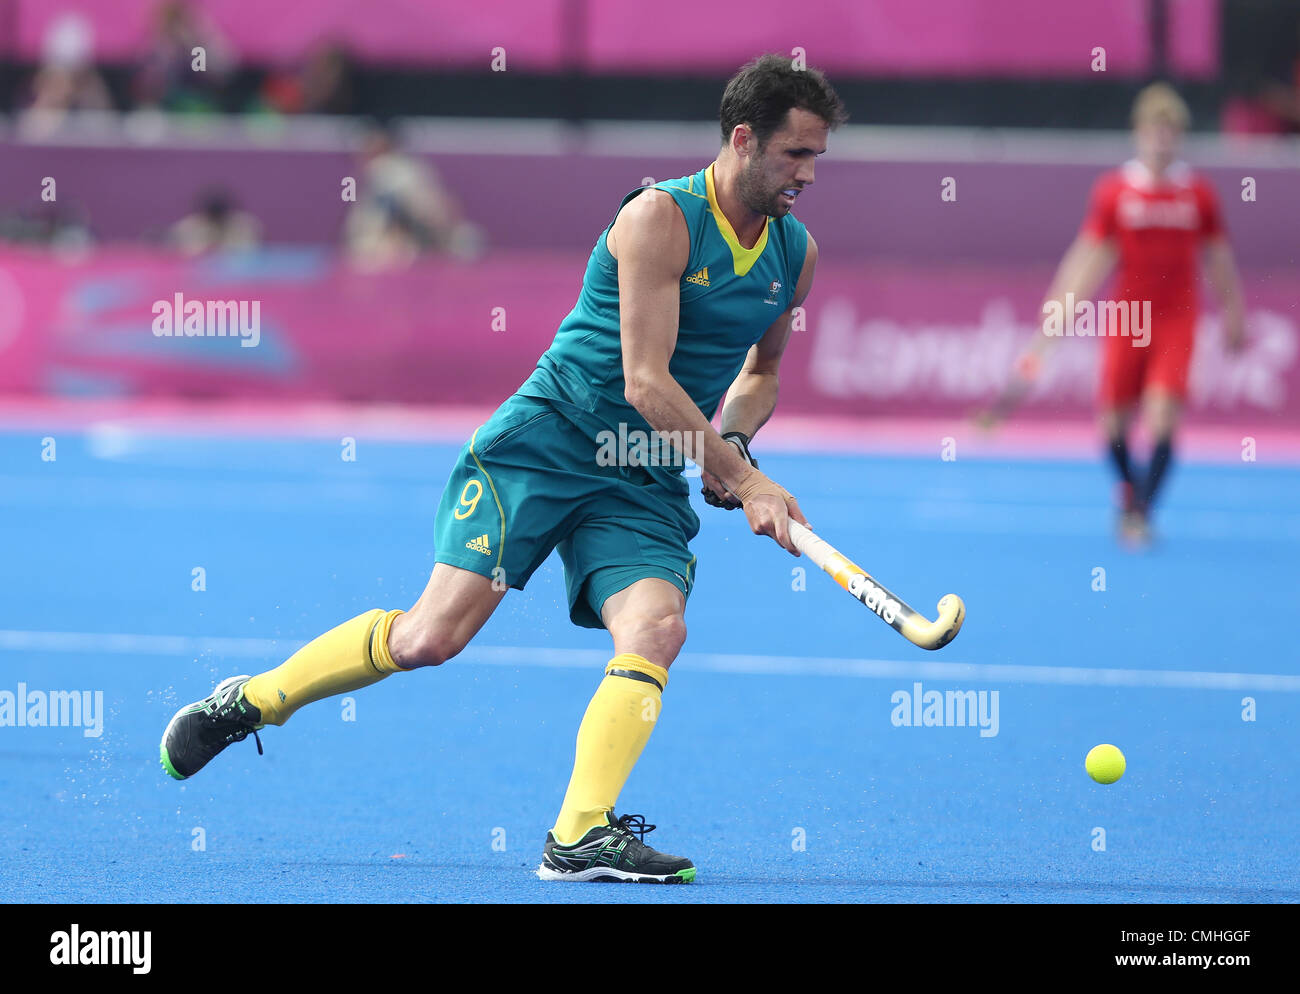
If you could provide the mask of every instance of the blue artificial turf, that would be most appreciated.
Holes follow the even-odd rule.
[[[1178,676],[1167,687],[1106,685],[1101,669],[1294,675],[1300,468],[1176,465],[1157,524],[1162,540],[1147,553],[1124,552],[1111,538],[1110,481],[1101,463],[765,455],[763,468],[797,494],[815,528],[928,615],[946,592],[964,596],[969,620],[954,644],[935,654],[913,648],[819,573],[748,531],[742,515],[704,507],[687,648],[674,666],[660,723],[618,806],[660,826],[648,841],[697,862],[697,883],[671,888],[544,884],[532,875],[567,781],[577,723],[598,680],[607,636],[569,625],[558,563],[553,557],[522,594],[513,591],[467,655],[437,670],[397,676],[355,694],[352,722],[339,699],[318,703],[263,735],[265,757],[247,740],[183,784],[161,774],[156,746],[169,716],[228,675],[269,669],[305,640],[371,607],[409,607],[429,575],[434,508],[457,446],[360,442],[355,463],[328,441],[92,432],[59,436],[56,462],[41,461],[39,434],[0,434],[0,689],[102,690],[106,715],[99,738],[75,728],[0,728],[0,901],[249,901],[250,892],[223,889],[237,865],[264,883],[258,901],[1015,902],[1300,901],[1300,695],[1294,687],[1208,687]],[[924,688],[998,691],[998,734],[967,727],[895,727],[891,694],[913,688],[912,675],[838,674],[818,658],[914,663]],[[1072,685],[980,669],[969,679],[918,669],[932,662],[1080,669]],[[1125,750],[1129,771],[1116,786],[1096,786],[1082,771],[1086,750],[1107,741]],[[1244,697],[1254,698],[1258,720],[1242,721]],[[130,636],[78,642],[66,632]],[[194,567],[205,570],[206,591],[192,590]],[[1094,829],[1106,830],[1106,851],[1093,851]]]

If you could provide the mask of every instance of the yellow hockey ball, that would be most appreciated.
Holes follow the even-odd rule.
[[[1126,761],[1124,755],[1116,746],[1109,744],[1102,744],[1096,746],[1088,752],[1085,761],[1085,768],[1094,781],[1103,784],[1110,784],[1120,780],[1126,769]]]

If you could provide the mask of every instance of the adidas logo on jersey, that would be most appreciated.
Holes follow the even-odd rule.
[[[686,278],[686,281],[706,287],[710,286],[707,266]]]
[[[466,543],[466,547],[474,551],[480,552],[485,555],[491,555],[489,541],[489,537],[486,533],[476,538],[471,540]]]

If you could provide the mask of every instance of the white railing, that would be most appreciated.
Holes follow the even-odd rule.
[[[364,119],[324,116],[215,115],[207,116],[171,115],[156,111],[53,113],[28,112],[0,118],[0,142],[34,145],[163,148],[214,147],[265,150],[355,151],[367,129]],[[402,118],[394,122],[408,150],[432,154],[452,153],[629,156],[696,155],[721,142],[715,122],[587,122],[581,124],[549,119]],[[934,128],[848,124],[831,137],[835,161],[905,161],[1111,164],[1131,154],[1132,142],[1128,132],[1028,129]],[[1300,167],[1300,137],[1246,136],[1195,133],[1187,137],[1186,157],[1202,166]]]

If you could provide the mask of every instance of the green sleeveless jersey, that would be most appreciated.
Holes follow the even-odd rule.
[[[715,199],[712,165],[693,175],[655,184],[653,188],[669,192],[684,213],[690,241],[688,264],[681,277],[678,335],[668,369],[706,418],[712,419],[726,390],[738,374],[749,350],[790,305],[806,254],[807,230],[791,213],[779,219],[769,218],[753,249],[743,249]],[[601,431],[650,431],[647,422],[624,397],[617,262],[605,247],[610,223],[597,240],[587,266],[578,302],[560,325],[555,338],[518,394],[548,399],[557,410],[593,440]],[[680,467],[656,467],[652,472],[663,483],[684,491]],[[623,198],[619,210],[646,188],[638,188]]]

